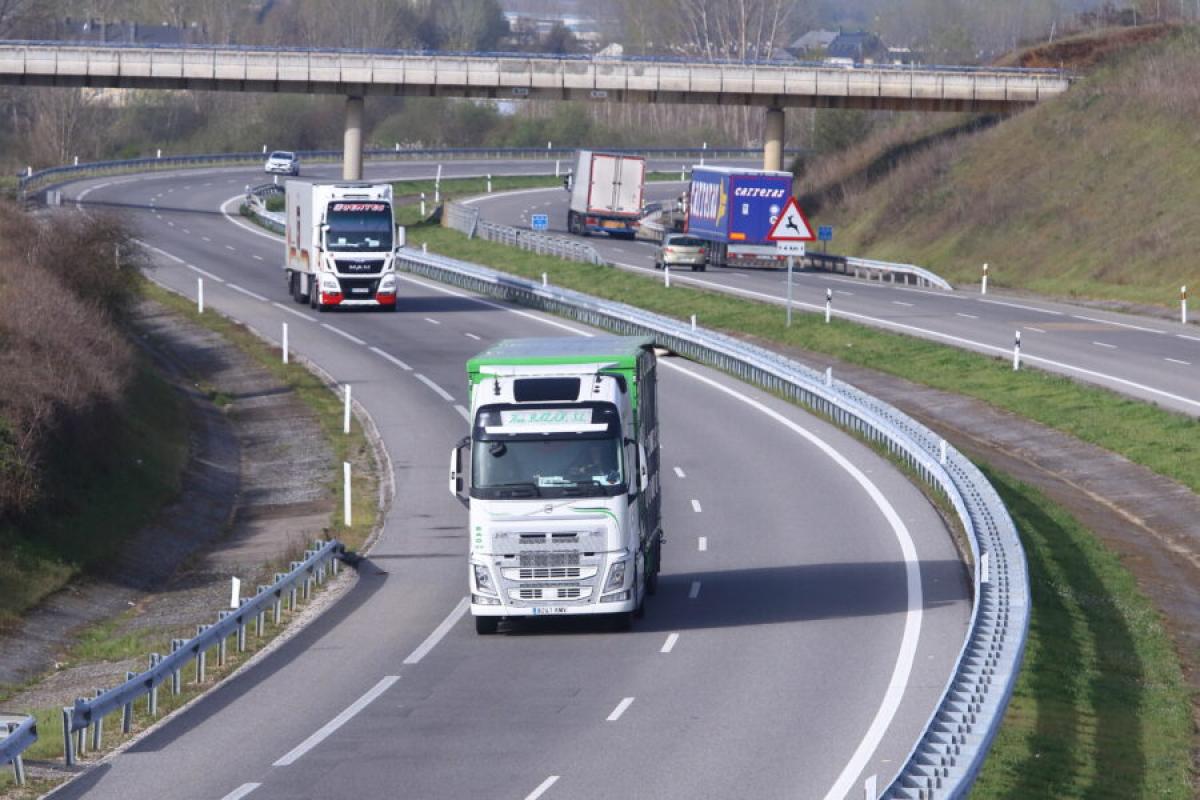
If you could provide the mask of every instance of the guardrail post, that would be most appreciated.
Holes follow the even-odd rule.
[[[87,754],[87,738],[88,726],[85,726],[75,731],[75,747],[76,755],[81,758]],[[86,703],[86,698],[77,698],[76,703]]]
[[[202,647],[197,651],[196,668],[196,684],[204,684],[206,677],[206,667],[207,651]],[[199,636],[210,626],[204,625],[197,625],[196,635]]]
[[[104,717],[101,715],[95,718],[93,722],[92,735],[92,750],[98,752],[102,749]],[[94,696],[99,698],[105,691],[98,688],[94,690]]]
[[[256,637],[263,637],[266,625],[266,613],[265,609],[261,609],[256,615],[255,632]],[[269,590],[270,586],[260,585],[256,594],[261,595]]]
[[[132,699],[131,701],[123,705],[122,712],[122,733],[128,735],[132,729],[134,708]],[[131,671],[127,671],[125,681],[128,682],[132,680],[136,677],[136,673]]]
[[[282,590],[276,590],[275,595],[275,600],[273,606],[273,623],[278,626],[281,622],[282,614]],[[278,584],[283,578],[285,574],[279,573],[274,574],[273,584]]]
[[[74,741],[70,729],[73,708],[65,705],[62,709],[64,755],[65,766],[70,767],[75,765],[76,760],[75,756]]]
[[[178,696],[181,692],[181,670],[177,668],[172,671],[172,694]],[[173,639],[171,642],[171,649],[172,653],[177,652],[183,645],[185,640],[179,639]]]
[[[228,635],[221,638],[218,644],[218,666],[221,667],[225,666],[227,659],[227,649]],[[226,619],[231,615],[232,611],[221,611],[218,618],[220,622]]]
[[[158,687],[155,683],[150,689],[147,699],[147,711],[152,720],[157,717],[158,709]],[[149,668],[152,669],[161,662],[162,656],[156,652],[149,655]]]
[[[23,762],[23,756],[18,752],[13,758],[12,763],[15,781],[17,786],[24,786],[26,783],[26,777]],[[19,727],[19,723],[8,723],[7,731],[10,736]]]

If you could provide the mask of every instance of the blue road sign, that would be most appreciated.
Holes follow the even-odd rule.
[[[823,241],[831,241],[833,237],[833,226],[819,226],[818,231],[818,240]]]
[[[531,217],[531,229],[534,231],[544,231],[548,230],[548,214],[533,214]]]

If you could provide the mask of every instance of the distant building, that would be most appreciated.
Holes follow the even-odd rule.
[[[206,41],[204,29],[195,23],[184,28],[167,24],[147,25],[134,22],[93,20],[76,20],[67,18],[53,22],[53,38],[60,41],[162,45],[192,44]]]
[[[826,47],[825,60],[837,64],[872,64],[889,62],[889,50],[879,36],[865,32],[841,33]]]
[[[921,64],[923,61],[922,54],[909,48],[901,48],[889,47],[887,51],[888,53],[888,63],[895,65],[912,65]]]
[[[798,38],[785,49],[797,58],[802,59],[806,57],[811,58],[820,58],[824,56],[828,47],[839,35],[839,31],[811,30]]]

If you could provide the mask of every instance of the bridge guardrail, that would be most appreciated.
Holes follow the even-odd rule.
[[[32,715],[14,719],[6,719],[0,723],[0,730],[6,735],[0,741],[0,766],[11,763],[13,768],[15,781],[18,786],[24,786],[26,781],[22,754],[38,740],[36,721]]]
[[[170,679],[174,695],[181,691],[181,671],[189,662],[196,661],[196,682],[204,683],[208,650],[218,648],[218,664],[224,663],[229,638],[236,634],[239,653],[245,649],[246,627],[253,622],[259,636],[265,630],[267,609],[272,608],[274,624],[280,623],[285,602],[290,610],[296,610],[300,596],[307,600],[314,585],[319,585],[338,571],[338,560],[345,547],[337,540],[314,543],[302,562],[292,562],[290,572],[276,574],[274,584],[259,586],[256,595],[242,599],[238,609],[220,612],[216,624],[198,626],[197,635],[189,640],[178,639],[171,641],[172,651],[169,655],[149,654],[149,668],[140,674],[128,673],[126,682],[106,691],[99,690],[93,699],[80,698],[72,705],[62,709],[65,764],[70,767],[89,748],[87,731],[91,730],[91,748],[98,751],[102,745],[104,718],[118,710],[122,710],[122,731],[128,734],[132,729],[134,701],[148,697],[148,710],[152,717],[157,714],[157,692],[160,685]]]
[[[895,778],[879,796],[891,800],[962,798],[968,794],[999,728],[1019,673],[1028,631],[1031,597],[1025,555],[1015,526],[996,491],[972,462],[932,431],[891,406],[833,378],[831,370],[821,374],[769,350],[628,305],[600,300],[574,291],[542,285],[472,264],[430,254],[401,251],[400,266],[414,273],[492,297],[547,311],[621,334],[651,336],[663,347],[784,395],[883,446],[946,496],[962,525],[971,551],[974,597],[968,634],[937,706]]]

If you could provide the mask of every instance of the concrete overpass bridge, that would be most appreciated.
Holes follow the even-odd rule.
[[[785,108],[796,107],[987,112],[1005,112],[1028,106],[1067,90],[1071,78],[1055,70],[874,66],[843,67],[800,63],[722,63],[650,58],[611,59],[510,54],[440,54],[379,51],[227,47],[160,47],[0,41],[0,84],[30,86],[119,88],[340,94],[347,97],[344,174],[348,179],[361,176],[361,122],[364,97],[370,95],[756,106],[765,108],[764,167],[781,169]]]

